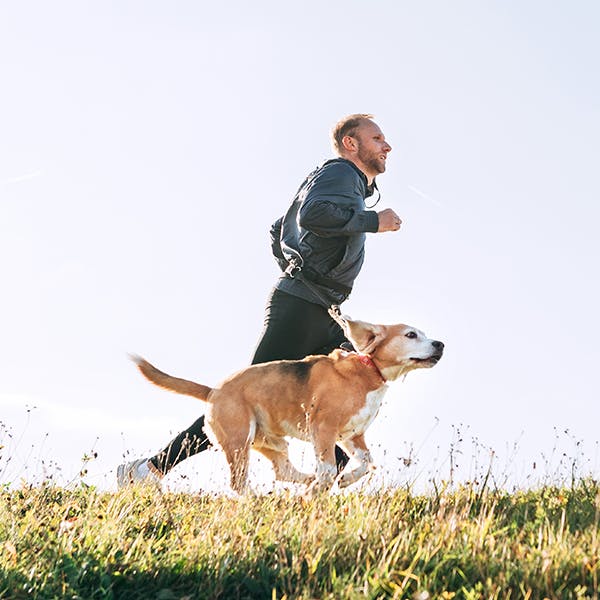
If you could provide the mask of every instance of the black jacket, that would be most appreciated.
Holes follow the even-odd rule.
[[[291,261],[302,268],[302,272],[331,304],[339,304],[347,298],[364,261],[365,232],[376,232],[379,226],[377,212],[365,209],[365,198],[373,194],[376,185],[368,186],[366,176],[350,161],[340,158],[328,161],[309,174],[298,190],[287,213],[273,224],[271,231],[272,251],[283,272]],[[319,304],[325,305],[304,283],[283,273],[276,286],[280,290]]]

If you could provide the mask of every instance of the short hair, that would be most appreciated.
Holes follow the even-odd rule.
[[[352,114],[343,118],[337,122],[331,131],[331,141],[332,147],[335,153],[341,156],[343,149],[343,143],[342,141],[345,136],[355,137],[356,131],[360,125],[366,121],[371,121],[375,116],[371,114]]]

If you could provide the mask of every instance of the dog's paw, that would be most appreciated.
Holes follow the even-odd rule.
[[[363,477],[368,474],[373,472],[377,469],[376,465],[372,464],[365,464],[367,465],[362,465],[352,471],[342,473],[338,478],[337,483],[339,488],[344,488],[356,482]]]
[[[305,500],[311,500],[323,494],[327,494],[333,486],[333,482],[320,480],[316,479],[308,486],[306,490],[302,496]]]
[[[346,475],[342,475],[337,479],[337,484],[340,489],[342,489],[350,485],[350,484],[354,482],[349,480],[351,479]]]

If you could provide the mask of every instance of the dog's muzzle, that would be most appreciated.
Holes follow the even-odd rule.
[[[412,358],[411,360],[415,361],[415,362],[428,364],[432,366],[436,364],[442,358],[444,349],[444,343],[436,340],[431,343],[434,349],[433,353],[429,357],[423,358]]]

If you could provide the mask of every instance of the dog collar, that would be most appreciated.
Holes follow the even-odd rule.
[[[379,368],[374,362],[370,356],[366,354],[358,354],[358,360],[365,366],[373,368],[378,374],[384,383],[386,383],[386,379],[381,372]]]

